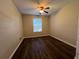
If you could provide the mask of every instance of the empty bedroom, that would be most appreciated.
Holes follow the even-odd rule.
[[[79,59],[79,0],[0,0],[0,59]]]

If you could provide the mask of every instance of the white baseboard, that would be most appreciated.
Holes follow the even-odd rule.
[[[29,38],[38,37],[47,36],[49,35],[38,35],[40,36],[35,36],[23,37],[25,38]]]
[[[9,59],[11,59],[15,53],[18,48],[22,42],[24,38],[24,36],[20,41],[16,48],[15,49],[10,56]]]
[[[64,39],[61,39],[55,36],[53,36],[49,34],[48,35],[57,39],[73,47],[76,48],[76,46],[63,40]]]

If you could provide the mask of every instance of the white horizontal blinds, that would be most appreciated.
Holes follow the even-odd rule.
[[[33,32],[42,32],[42,19],[40,18],[34,18],[33,23]]]

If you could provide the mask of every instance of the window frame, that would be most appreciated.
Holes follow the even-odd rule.
[[[33,22],[33,31],[34,33],[38,32],[42,32],[43,31],[42,26],[42,18],[38,17],[36,17],[34,18],[32,24]],[[34,20],[40,20],[39,21],[40,25],[38,25],[36,26],[40,26],[41,30],[38,30],[38,28],[35,32],[35,27]],[[36,21],[36,22],[37,22],[38,21]],[[40,24],[40,22],[41,22],[41,23]]]

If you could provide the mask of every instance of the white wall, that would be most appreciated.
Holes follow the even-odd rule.
[[[20,14],[17,10],[15,6],[12,1],[13,0],[0,0],[0,59],[8,59],[14,50],[16,46],[17,46],[20,41],[19,39],[22,37],[22,20],[20,19],[22,19]]]
[[[76,49],[76,54],[75,59],[79,59],[79,15],[78,18],[78,28],[77,32],[78,30],[77,35],[77,42],[76,40],[77,44]]]
[[[50,35],[54,36],[63,40],[64,41],[65,41],[73,45],[74,47],[76,45],[77,33],[77,27],[78,17],[79,5],[79,1],[75,2],[77,1],[73,2],[65,6],[64,5],[64,9],[63,7],[56,15],[51,15],[50,18],[49,22],[50,30]]]
[[[44,36],[48,35],[48,17],[46,16],[42,16],[39,18],[42,18],[42,32],[33,32],[33,20],[36,16],[38,19],[38,16],[27,15],[23,15],[23,29],[24,37],[33,37]]]

